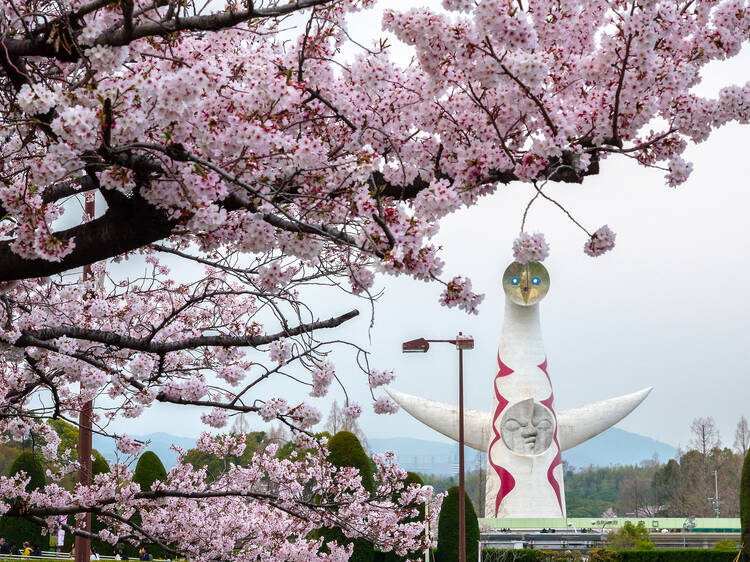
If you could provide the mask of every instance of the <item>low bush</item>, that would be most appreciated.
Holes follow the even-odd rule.
[[[19,547],[26,541],[39,545],[41,549],[47,550],[49,543],[49,535],[42,535],[40,526],[34,523],[18,517],[10,517],[2,516],[0,520],[0,536]],[[25,472],[29,480],[25,490],[29,491],[43,487],[46,483],[44,469],[39,459],[30,451],[24,451],[14,461],[9,472],[10,477],[20,472]]]
[[[737,552],[701,549],[671,550],[641,550],[617,551],[605,548],[606,549],[592,549],[586,555],[590,562],[733,562]],[[482,556],[482,562],[560,562],[564,560],[582,560],[583,554],[577,551],[568,551],[564,552],[528,549],[511,550],[495,549],[483,549]]]
[[[714,550],[724,551],[728,551],[737,552],[738,545],[737,541],[733,540],[719,540],[714,546]]]
[[[628,551],[619,552],[619,562],[732,562],[736,556],[736,552],[731,552],[703,549],[687,549],[683,550],[670,550]]]
[[[559,562],[571,560],[574,561],[579,561],[583,560],[583,553],[576,551],[560,551],[527,549],[483,549],[482,554],[482,558],[483,562]]]

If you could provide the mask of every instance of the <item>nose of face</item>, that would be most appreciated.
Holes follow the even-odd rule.
[[[533,437],[537,435],[537,431],[533,424],[529,423],[528,424],[522,427],[521,434],[523,438]]]

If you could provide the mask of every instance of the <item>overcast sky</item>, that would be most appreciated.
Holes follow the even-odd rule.
[[[750,343],[748,238],[747,233],[750,178],[750,128],[732,125],[715,132],[707,142],[689,149],[687,156],[696,166],[689,182],[676,189],[665,187],[663,172],[645,169],[623,158],[611,158],[602,163],[600,176],[588,177],[583,185],[550,185],[545,191],[563,203],[590,231],[606,223],[618,234],[615,251],[595,259],[582,254],[585,236],[554,206],[540,201],[531,210],[527,230],[545,232],[552,252],[546,264],[551,276],[551,290],[541,304],[541,320],[558,411],[653,386],[655,391],[619,427],[677,445],[687,445],[691,420],[702,415],[714,417],[724,443],[732,446],[735,426],[741,415],[750,418],[750,375],[746,357]],[[530,186],[516,184],[500,188],[496,194],[445,219],[438,239],[446,265],[445,278],[457,274],[471,277],[475,291],[487,294],[478,317],[443,308],[437,303],[441,287],[406,279],[379,276],[378,283],[386,292],[377,305],[370,349],[377,367],[397,370],[396,389],[438,401],[457,401],[457,357],[453,347],[434,345],[428,354],[401,355],[400,342],[417,337],[450,338],[460,330],[475,337],[476,348],[466,354],[466,407],[489,411],[504,299],[499,278],[512,259],[511,242],[517,236],[524,207],[532,193]],[[389,416],[373,415],[364,379],[346,366],[346,358],[339,356],[337,368],[347,381],[350,397],[366,406],[360,424],[370,437],[408,436],[445,441],[443,437],[402,412]],[[161,431],[196,437],[204,428],[196,417],[174,408],[160,407],[135,420],[125,420],[115,428],[133,434]],[[721,86],[750,80],[750,51],[746,48],[735,60],[710,66],[696,92],[713,96]],[[360,300],[362,315],[337,333],[367,343],[369,312]],[[358,14],[350,27],[353,33],[377,33],[374,14]],[[276,382],[262,391],[270,395],[292,395],[304,400],[306,393]],[[310,400],[326,414],[333,399],[342,400],[336,389],[329,398]],[[352,303],[338,300],[323,303],[330,312],[348,311]],[[401,9],[420,2],[385,2]],[[408,50],[395,45],[397,56],[408,60]],[[255,417],[248,422],[260,429],[263,423]]]

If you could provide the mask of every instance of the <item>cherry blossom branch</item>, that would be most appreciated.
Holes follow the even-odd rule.
[[[625,48],[625,52],[622,58],[622,65],[620,69],[619,76],[614,98],[614,102],[612,122],[612,144],[622,149],[622,141],[619,136],[618,126],[620,99],[627,67],[627,62],[630,54],[630,50],[633,38],[630,34],[626,41]]]
[[[173,18],[165,21],[143,23],[130,29],[114,29],[103,33],[90,42],[90,46],[124,46],[136,40],[151,37],[159,37],[186,31],[217,31],[235,26],[253,19],[280,17],[309,8],[330,3],[334,0],[299,0],[295,2],[266,8],[255,9],[251,4],[249,9],[237,11],[227,11],[209,15]],[[8,57],[18,57],[39,56],[55,58],[67,61],[75,61],[79,56],[77,52],[62,51],[52,43],[48,42],[49,34],[57,27],[53,25],[48,29],[43,29],[41,33],[32,38],[20,39],[0,39]],[[56,25],[69,34],[70,28],[62,21]]]
[[[162,354],[183,350],[209,346],[226,347],[256,347],[267,344],[285,337],[291,337],[312,332],[319,329],[336,327],[357,316],[360,312],[355,309],[339,316],[304,324],[273,334],[258,336],[241,336],[237,337],[225,335],[203,336],[170,342],[156,342],[148,338],[134,338],[121,334],[71,326],[64,326],[25,331],[15,343],[15,347],[24,347],[64,336],[147,353]]]

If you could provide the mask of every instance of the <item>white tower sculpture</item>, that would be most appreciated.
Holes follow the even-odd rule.
[[[541,263],[512,263],[503,274],[503,286],[506,296],[505,312],[493,384],[492,412],[465,410],[464,420],[466,445],[488,453],[485,517],[565,517],[565,504],[561,452],[582,443],[620,421],[641,403],[650,392],[651,387],[630,394],[562,412],[555,412],[554,397],[539,323],[539,303],[549,289],[549,274]],[[391,397],[415,418],[452,439],[458,439],[458,407],[387,389]]]

